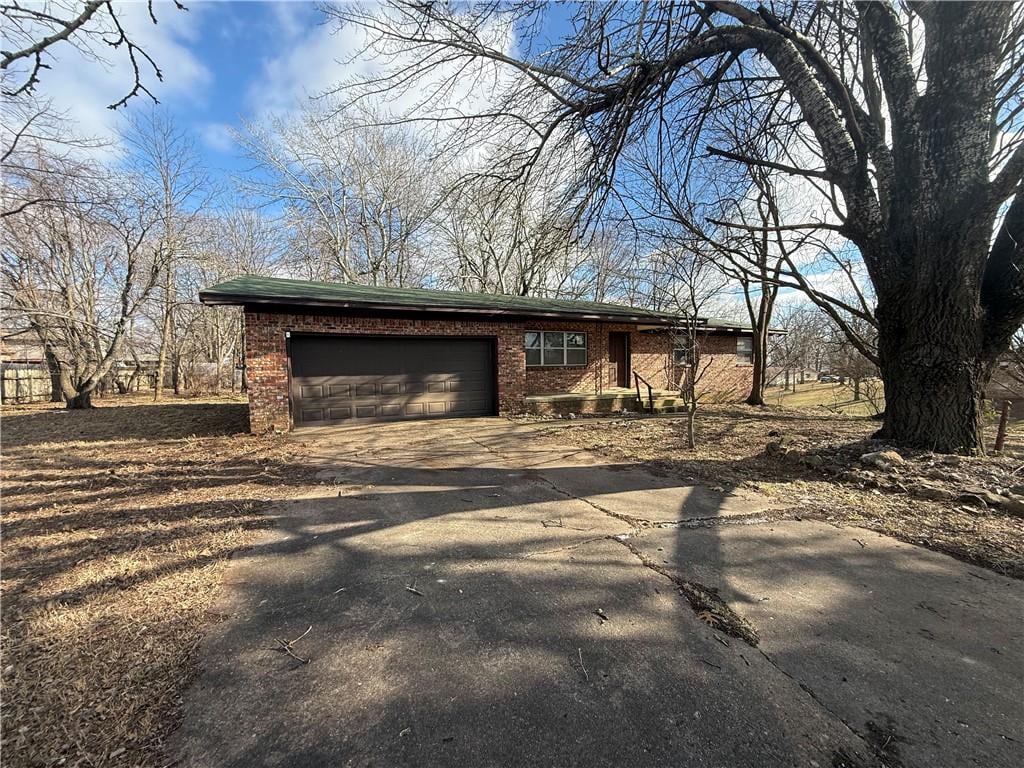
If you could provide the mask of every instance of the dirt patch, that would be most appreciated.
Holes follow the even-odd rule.
[[[5,765],[164,765],[163,740],[178,724],[177,706],[182,692],[196,673],[195,652],[224,568],[232,553],[251,544],[260,528],[274,523],[264,513],[275,501],[309,493],[315,482],[295,461],[303,446],[287,440],[246,435],[246,405],[239,399],[175,400],[155,405],[140,397],[101,401],[96,410],[72,412],[47,404],[5,408],[3,422],[3,687],[3,752]]]
[[[725,489],[747,488],[781,500],[793,514],[821,519],[839,525],[855,525],[877,531],[1024,579],[1024,520],[992,505],[963,502],[964,490],[981,486],[995,493],[1024,484],[1024,422],[1014,424],[1003,456],[960,459],[951,467],[941,458],[927,453],[907,454],[907,463],[891,472],[860,464],[860,455],[885,447],[868,439],[879,423],[869,418],[829,413],[823,409],[803,410],[738,406],[706,406],[698,419],[698,449],[686,449],[685,418],[677,416],[544,422],[535,427],[540,433],[620,460],[639,461],[694,482]],[[921,498],[923,484],[942,485],[944,499]]]

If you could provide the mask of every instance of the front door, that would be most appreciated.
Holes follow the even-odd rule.
[[[630,387],[630,363],[629,332],[609,332],[608,349],[608,361],[614,365],[615,386],[622,387]]]

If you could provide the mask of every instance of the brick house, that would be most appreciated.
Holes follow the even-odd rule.
[[[650,396],[676,395],[685,370],[682,328],[691,320],[678,315],[604,303],[313,282],[245,276],[200,291],[200,301],[212,305],[239,305],[244,308],[246,369],[252,431],[368,421],[541,412],[608,412],[643,407]],[[709,400],[741,400],[750,384],[750,328],[703,318],[697,320],[703,365],[709,365],[700,382]],[[638,404],[637,385],[645,397]]]

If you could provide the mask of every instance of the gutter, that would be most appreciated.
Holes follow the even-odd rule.
[[[255,305],[267,307],[307,306],[340,309],[356,309],[389,312],[435,313],[483,315],[491,317],[523,317],[557,319],[569,319],[606,322],[620,322],[630,324],[655,324],[661,327],[668,327],[679,324],[680,318],[653,316],[645,314],[613,314],[561,311],[549,311],[522,309],[493,309],[464,306],[443,306],[419,304],[393,304],[374,302],[358,302],[286,297],[269,298],[249,295],[221,294],[201,290],[198,301],[206,305],[242,305],[247,307]]]

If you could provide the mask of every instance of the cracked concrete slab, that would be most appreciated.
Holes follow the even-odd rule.
[[[748,526],[645,531],[630,542],[680,578],[691,579],[714,589],[733,610],[757,628],[761,649],[778,668],[812,692],[816,699],[890,756],[909,766],[1017,766],[1024,758],[1024,583],[957,561],[947,556],[860,529],[839,529],[821,522],[788,520]]]
[[[220,619],[202,645],[200,676],[186,697],[184,723],[171,745],[172,758],[188,766],[534,766],[858,766],[895,764],[871,745],[872,734],[855,733],[834,706],[775,660],[701,622],[670,580],[641,563],[636,554],[614,537],[635,534],[634,517],[681,519],[688,498],[703,498],[700,514],[723,524],[695,532],[707,536],[738,528],[743,518],[713,514],[729,502],[743,516],[761,508],[752,497],[749,509],[640,468],[611,464],[570,447],[534,440],[530,432],[503,420],[491,419],[390,425],[309,432],[296,435],[320,469],[324,492],[276,508],[277,527],[231,565],[217,609]],[[647,531],[638,538],[657,556],[681,566],[677,542],[695,530],[676,528]],[[293,648],[309,665],[279,652],[279,642],[298,637],[312,628]],[[803,637],[808,653],[829,638]]]

